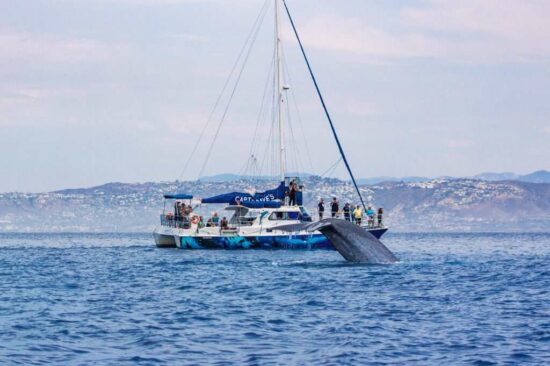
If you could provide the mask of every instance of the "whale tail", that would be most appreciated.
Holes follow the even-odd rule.
[[[351,262],[381,264],[395,263],[397,259],[395,255],[378,239],[370,233],[357,225],[345,220],[335,219],[325,219],[320,221],[312,223],[296,224],[278,226],[272,229],[286,232],[307,231],[311,232],[315,231],[319,231],[329,239],[335,248],[346,260]]]

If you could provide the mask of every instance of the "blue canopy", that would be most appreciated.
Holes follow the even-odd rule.
[[[215,204],[213,203],[224,204],[235,204],[237,200],[241,200],[240,201],[243,206],[247,202],[266,202],[273,201],[277,200],[284,201],[285,195],[285,183],[281,182],[277,188],[263,192],[258,192],[253,195],[243,192],[233,192],[212,197],[208,198],[202,199],[202,203],[208,203]]]
[[[164,198],[167,199],[192,199],[193,197],[192,195],[180,193],[176,193],[172,194],[164,194]]]

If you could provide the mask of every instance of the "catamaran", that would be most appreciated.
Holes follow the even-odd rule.
[[[285,0],[266,0],[274,2],[275,24],[274,77],[276,104],[276,116],[278,127],[278,160],[280,182],[276,188],[260,192],[232,192],[204,198],[200,198],[184,193],[168,193],[164,195],[165,208],[160,218],[160,224],[153,233],[157,247],[176,247],[186,249],[252,249],[256,248],[273,249],[334,249],[331,243],[322,233],[299,230],[292,232],[277,230],[278,227],[309,222],[314,220],[304,205],[304,190],[299,177],[287,176],[285,160],[285,129],[284,108],[288,86],[285,82],[282,62],[281,27],[280,16],[284,8],[293,31],[340,154],[340,160],[344,163],[365,214],[367,208],[343,149],[293,20]],[[201,216],[195,212],[197,207],[225,204],[224,220],[219,221],[219,216],[205,224]],[[379,239],[389,229],[382,224],[374,225],[366,219],[360,226]]]

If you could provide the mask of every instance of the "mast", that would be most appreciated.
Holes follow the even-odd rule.
[[[277,111],[279,134],[279,163],[281,181],[285,181],[285,172],[286,168],[285,163],[285,151],[284,128],[283,108],[284,98],[284,87],[282,67],[282,54],[280,18],[280,11],[279,4],[280,0],[274,0],[275,14],[276,40],[276,85],[278,102]]]
[[[335,128],[316,79],[304,49],[303,45],[299,36],[295,25],[285,0],[281,0],[283,3],[291,25],[299,45],[302,54],[314,85],[324,111],[328,121],[335,140],[343,161],[349,174],[357,193],[359,197],[365,213],[367,208],[356,181],[337,134]]]

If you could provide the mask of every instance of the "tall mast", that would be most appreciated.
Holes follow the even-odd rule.
[[[297,40],[314,85],[324,111],[330,126],[332,132],[341,155],[343,161],[347,169],[351,179],[365,211],[366,212],[367,208],[351,169],[337,134],[335,128],[316,79],[304,49],[303,45],[299,36],[295,25],[285,0],[281,0],[283,3],[291,25]]]
[[[277,108],[278,114],[279,138],[279,151],[280,173],[281,181],[285,181],[285,152],[284,129],[283,107],[284,99],[284,87],[282,67],[282,47],[281,43],[280,20],[279,0],[274,0],[275,12],[276,38],[276,85],[278,100],[278,104]]]

